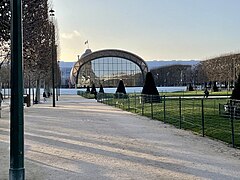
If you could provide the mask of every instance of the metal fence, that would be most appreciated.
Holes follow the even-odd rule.
[[[179,128],[193,131],[204,136],[208,136],[225,142],[230,144],[234,147],[240,147],[240,102],[235,101],[231,101],[227,99],[220,98],[180,97],[171,97],[161,96],[145,95],[137,94],[119,95],[107,93],[101,93],[103,94],[98,94],[97,98],[98,102],[99,102],[113,106],[138,114],[142,115],[171,124]],[[83,91],[80,95],[87,97]]]

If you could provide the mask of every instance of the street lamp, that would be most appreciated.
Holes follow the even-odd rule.
[[[60,93],[61,79],[61,74],[60,65],[60,61],[56,61],[58,62],[57,65],[57,89],[56,93],[57,91],[57,97],[56,95],[57,98],[57,102],[59,99]]]
[[[52,23],[50,27],[51,27],[51,41],[52,57],[52,87],[53,91],[52,96],[53,100],[52,104],[54,108],[55,106],[55,88],[54,73],[54,59],[55,53],[54,48],[55,48],[54,46],[55,42],[54,33],[55,35],[54,30],[54,26],[53,22],[54,14],[55,11],[52,9],[48,12],[50,13],[50,17],[52,17]]]
[[[23,100],[23,78],[22,55],[22,44],[23,46],[22,39],[22,0],[15,0],[11,2],[11,60],[11,94],[10,117],[10,159],[9,180],[25,180],[24,155],[24,123]]]

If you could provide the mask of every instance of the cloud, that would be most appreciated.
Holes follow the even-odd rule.
[[[64,39],[72,39],[76,37],[81,37],[80,31],[79,33],[77,30],[72,31],[74,32],[68,33],[61,33],[61,37]]]
[[[73,32],[75,36],[81,37],[79,36],[81,36],[79,32],[76,30],[73,31]]]

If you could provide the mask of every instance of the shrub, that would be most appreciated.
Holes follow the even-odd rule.
[[[217,85],[216,80],[213,84],[213,90],[214,92],[218,92],[219,91]]]
[[[114,97],[119,99],[123,98],[127,98],[128,96],[127,97],[126,92],[124,84],[122,80],[120,80],[116,91]]]
[[[91,87],[87,86],[86,93],[90,93],[90,88]]]
[[[157,103],[161,101],[158,90],[157,90],[154,79],[151,72],[148,72],[146,75],[145,83],[143,87],[142,93],[140,93],[144,95],[143,98],[143,102],[147,103],[152,102],[153,102]],[[147,96],[149,95],[155,95],[153,96]]]
[[[240,74],[239,74],[237,82],[236,81],[235,87],[232,92],[231,99],[233,99],[240,100]]]
[[[121,93],[126,94],[126,92],[124,84],[122,80],[120,80],[117,88],[116,93]]]
[[[96,89],[95,84],[92,84],[92,86],[90,94],[94,94],[95,99],[97,99],[97,93]]]
[[[99,93],[104,93],[104,90],[102,84],[100,86]]]
[[[194,91],[194,89],[192,85],[193,84],[189,84],[188,90],[190,91]]]

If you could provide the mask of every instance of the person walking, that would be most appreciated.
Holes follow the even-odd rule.
[[[43,99],[45,103],[46,101],[46,94],[44,90],[43,95]]]
[[[0,119],[1,117],[2,111],[2,107],[3,97],[2,92],[0,92]]]
[[[209,90],[208,92],[207,87],[204,91],[204,99],[205,97],[208,98],[209,94]]]

